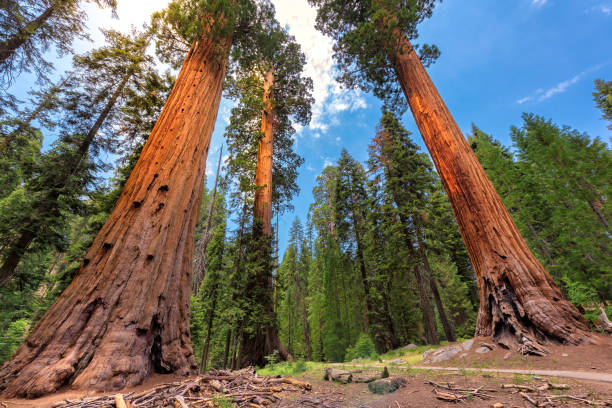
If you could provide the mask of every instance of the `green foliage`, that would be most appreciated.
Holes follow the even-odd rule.
[[[82,2],[77,0],[15,0],[7,2],[3,2],[0,8],[0,41],[3,58],[0,62],[0,88],[6,89],[22,71],[33,73],[39,82],[46,80],[48,72],[52,69],[52,64],[47,61],[45,54],[49,49],[54,48],[60,56],[72,53],[72,44],[75,39],[88,39],[89,35],[85,32],[86,26],[86,16],[82,9]],[[100,6],[116,7],[116,0],[93,0]]]
[[[612,81],[606,81],[599,79],[595,81],[596,90],[593,94],[594,100],[596,105],[602,112],[603,118],[611,122],[608,128],[612,131]]]
[[[610,244],[609,226],[610,212],[609,208],[610,184],[612,177],[612,154],[605,143],[565,126],[561,127],[541,117],[525,113],[523,126],[511,128],[513,153],[475,127],[469,141],[529,246],[570,300],[579,305],[589,297],[589,301],[612,299]]]
[[[335,41],[334,56],[340,71],[339,82],[350,88],[359,88],[367,92],[371,91],[384,102],[387,109],[399,111],[405,110],[406,102],[396,78],[394,67],[394,59],[400,47],[395,30],[411,40],[418,38],[417,27],[418,23],[431,16],[436,0],[383,0],[379,1],[363,0],[309,0],[310,5],[318,7],[316,25],[317,29],[329,36]],[[419,47],[415,45],[424,64],[429,64],[440,55],[438,48],[432,44]]]
[[[31,324],[30,320],[26,319],[20,319],[11,323],[8,328],[0,338],[0,364],[4,363],[17,349],[22,343],[29,331]]]
[[[377,357],[377,356],[374,344],[369,336],[365,333],[361,333],[358,338],[355,344],[346,350],[345,361],[350,361],[354,359],[361,358],[368,358],[373,359]]]

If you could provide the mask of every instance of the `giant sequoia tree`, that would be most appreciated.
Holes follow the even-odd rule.
[[[373,91],[391,107],[401,106],[403,92],[445,187],[461,232],[472,261],[480,289],[480,305],[476,334],[491,336],[497,341],[508,346],[518,343],[552,340],[576,345],[589,339],[586,322],[578,310],[565,300],[549,275],[530,251],[495,190],[427,73],[423,64],[439,54],[437,48],[425,45],[417,47],[410,44],[417,36],[417,24],[432,14],[435,0],[417,1],[382,0],[368,1],[326,0],[308,0],[312,4],[318,7],[317,28],[335,40],[335,56],[341,71],[340,81],[347,85]]]
[[[233,1],[228,3],[174,1],[158,22],[164,34],[173,33],[191,46],[172,92],[134,168],[112,213],[94,241],[73,281],[40,321],[14,356],[0,370],[0,386],[5,396],[36,396],[52,392],[67,384],[92,390],[115,389],[140,383],[153,372],[193,373],[196,368],[189,336],[189,299],[192,269],[194,231],[199,210],[208,150],[221,96],[226,64],[235,29],[253,9],[251,1]]]
[[[269,13],[262,12],[263,30],[253,37],[254,45],[238,57],[229,93],[240,97],[240,102],[232,112],[231,123],[227,133],[230,151],[236,155],[231,159],[230,170],[242,174],[242,186],[254,192],[253,215],[253,230],[248,252],[251,261],[248,279],[244,294],[246,313],[238,360],[240,366],[266,363],[264,357],[278,350],[283,358],[289,357],[280,341],[273,305],[272,254],[272,209],[282,207],[297,191],[296,181],[298,167],[303,161],[293,150],[294,121],[306,125],[310,120],[310,115],[312,80],[303,76],[304,57],[298,44],[286,32],[273,17],[273,9],[268,3]],[[254,179],[248,180],[244,175],[254,175]],[[244,172],[245,167],[251,171]]]

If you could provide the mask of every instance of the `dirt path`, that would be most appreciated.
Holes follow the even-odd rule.
[[[502,373],[519,374],[545,376],[583,380],[612,383],[612,374],[600,372],[570,371],[546,370],[532,369],[528,370],[517,369],[473,368],[443,367],[431,366],[420,366],[406,367],[398,366],[395,368],[406,369],[432,370],[451,371],[459,372],[463,370],[479,372]]]

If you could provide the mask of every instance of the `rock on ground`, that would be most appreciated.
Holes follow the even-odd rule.
[[[368,388],[372,393],[377,394],[386,394],[391,393],[404,386],[408,383],[405,377],[393,377],[391,378],[379,379],[368,384]]]

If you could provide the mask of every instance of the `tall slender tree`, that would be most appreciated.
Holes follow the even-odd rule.
[[[85,15],[81,8],[83,1],[79,0],[14,0],[0,4],[0,74],[0,82],[4,85],[10,84],[13,78],[23,70],[35,73],[39,79],[44,79],[52,64],[44,59],[43,54],[53,45],[61,55],[72,52],[71,44],[75,38],[88,38],[85,29]],[[101,7],[109,7],[116,8],[117,0],[91,0]]]
[[[62,88],[57,105],[64,108],[65,114],[60,123],[60,139],[55,149],[45,156],[39,175],[31,180],[26,191],[34,197],[27,210],[23,211],[22,219],[12,237],[3,237],[2,263],[0,267],[0,287],[13,276],[20,261],[35,240],[44,242],[46,230],[53,234],[53,219],[61,221],[60,197],[64,197],[64,201],[75,201],[91,176],[87,172],[90,150],[94,150],[93,155],[102,148],[112,146],[112,117],[119,114],[122,103],[127,98],[126,87],[137,87],[151,70],[151,58],[145,55],[151,34],[137,35],[134,39],[113,31],[106,31],[108,45],[83,56],[75,58],[75,69],[80,72]]]
[[[523,352],[536,348],[536,344],[550,340],[577,345],[590,339],[585,319],[575,307],[565,300],[547,272],[530,251],[495,190],[423,66],[440,54],[435,46],[423,45],[416,47],[410,43],[417,37],[417,24],[432,14],[435,1],[390,1],[308,0],[318,8],[317,28],[335,40],[335,56],[341,72],[340,80],[348,86],[371,90],[391,107],[405,106],[401,97],[402,90],[445,188],[474,267],[480,290],[480,304],[476,335],[492,336],[494,340],[509,347],[524,342]]]
[[[30,334],[27,341],[0,370],[0,388],[6,396],[36,396],[52,392],[67,384],[77,387],[100,390],[116,389],[140,383],[153,372],[193,373],[197,369],[189,337],[189,301],[193,262],[193,240],[200,204],[207,154],[221,96],[226,64],[236,28],[248,20],[255,6],[251,1],[236,1],[222,3],[174,1],[156,22],[163,34],[173,33],[191,46],[167,103],[133,170],[111,215],[95,239],[73,281]]]

